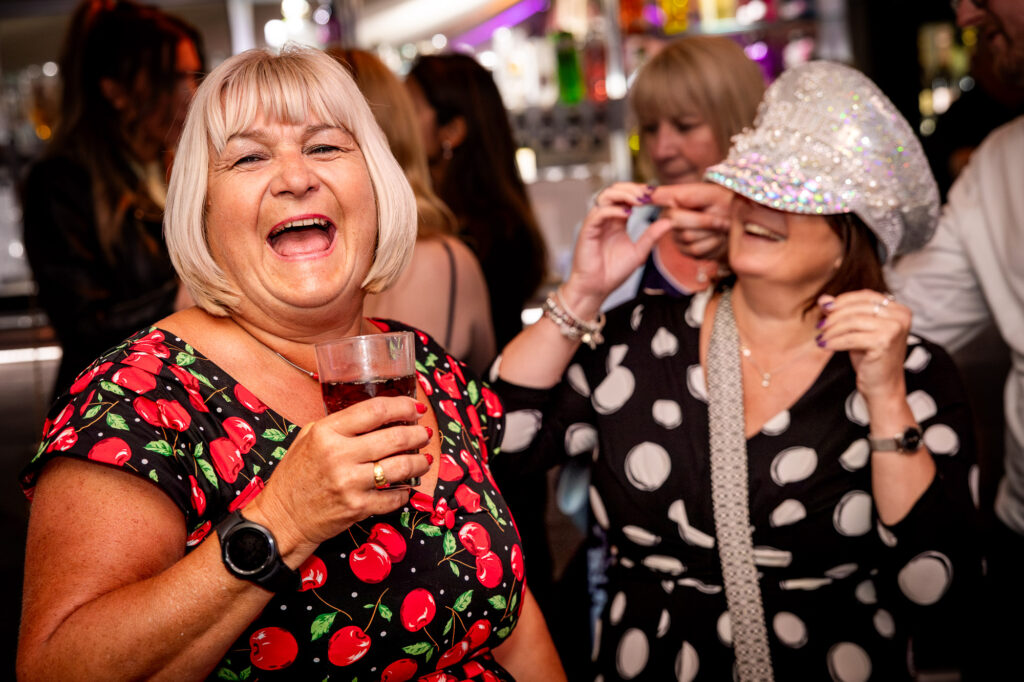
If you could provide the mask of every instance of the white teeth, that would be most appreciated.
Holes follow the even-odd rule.
[[[769,230],[758,224],[750,222],[746,222],[743,226],[745,232],[757,236],[780,242],[786,239],[782,236]]]
[[[329,224],[325,219],[319,218],[305,218],[303,219],[295,220],[284,223],[272,232],[272,236],[280,233],[288,229],[295,228],[302,228],[318,226],[323,228],[327,228]]]

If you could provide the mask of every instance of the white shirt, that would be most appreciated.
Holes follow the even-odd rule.
[[[1011,365],[1004,394],[1006,432],[1005,474],[995,501],[995,512],[1005,524],[1024,535],[1024,116],[993,131],[971,157],[971,161],[952,187],[935,235],[925,247],[898,260],[886,274],[897,297],[914,311],[913,330],[953,351],[965,346],[992,320],[1011,351]]]

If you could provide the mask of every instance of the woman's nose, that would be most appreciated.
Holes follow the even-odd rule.
[[[288,153],[278,157],[277,163],[278,167],[271,186],[271,191],[275,194],[290,194],[296,196],[303,196],[308,192],[316,189],[319,185],[319,180],[315,172],[310,166],[309,160],[301,153]]]
[[[676,142],[674,133],[665,125],[663,124],[658,126],[652,137],[651,146],[652,156],[657,159],[662,159],[671,157],[676,154]]]

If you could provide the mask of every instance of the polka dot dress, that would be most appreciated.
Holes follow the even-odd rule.
[[[976,467],[962,389],[948,356],[938,347],[912,337],[905,365],[909,402],[940,473],[909,514],[895,526],[882,525],[873,508],[867,412],[846,353],[835,354],[810,389],[748,441],[750,505],[755,561],[758,567],[776,679],[833,680],[843,682],[906,678],[907,640],[921,618],[940,623],[957,603],[978,566],[972,543],[974,506],[968,483]],[[598,623],[593,655],[596,680],[733,680],[732,636],[717,552],[710,491],[707,388],[699,357],[699,330],[708,296],[680,300],[645,294],[609,313],[605,343],[595,351],[582,347],[555,391],[535,391],[500,382],[495,385],[508,411],[504,456],[555,464],[573,456],[591,458],[591,517],[608,534],[608,603]]]

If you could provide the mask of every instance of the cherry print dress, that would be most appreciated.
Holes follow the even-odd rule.
[[[935,480],[908,515],[893,527],[882,524],[873,509],[867,415],[847,353],[836,353],[807,392],[748,441],[750,507],[753,541],[776,680],[905,680],[908,636],[948,637],[965,621],[953,618],[979,571],[972,539],[974,510],[967,479],[976,473],[970,424],[959,380],[948,356],[937,346],[912,337],[905,364],[909,402],[939,469]],[[555,390],[537,391],[495,381],[506,410],[506,436],[497,466],[515,462],[526,468],[582,456],[591,460],[590,506],[593,519],[606,532],[608,544],[607,602],[596,629],[596,680],[732,680],[734,657],[715,534],[710,487],[707,392],[699,357],[700,325],[709,294],[688,298],[644,295],[609,312],[604,343],[594,351],[582,346]]]
[[[503,408],[492,391],[424,333],[416,332],[417,379],[436,412],[442,444],[439,478],[434,496],[415,492],[408,505],[388,515],[371,517],[321,545],[301,567],[301,591],[276,595],[224,656],[209,677],[221,680],[455,680],[512,680],[490,654],[515,628],[522,604],[523,556],[518,532],[489,470],[488,457],[498,451],[503,432]],[[160,487],[180,507],[188,529],[187,552],[203,541],[218,542],[211,529],[231,511],[243,507],[263,488],[299,430],[183,340],[154,327],[132,337],[96,361],[56,403],[45,424],[42,445],[22,476],[23,487],[29,497],[43,464],[57,456],[71,456],[121,468]],[[398,323],[375,321],[383,329],[408,330]]]

